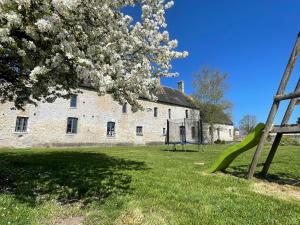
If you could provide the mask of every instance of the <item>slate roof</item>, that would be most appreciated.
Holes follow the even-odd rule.
[[[193,102],[191,98],[180,91],[178,90],[163,86],[159,86],[156,95],[158,99],[158,102],[164,103],[181,106],[191,108],[197,108],[195,104]],[[90,82],[83,82],[85,83],[81,83],[80,85],[82,88],[93,89],[92,84],[91,86]],[[142,97],[140,97],[143,99],[146,99]]]
[[[232,125],[234,125],[232,121],[229,117],[228,115],[227,115],[223,112],[219,112],[219,115],[215,115],[217,116],[215,117],[213,122],[217,124]]]
[[[157,92],[158,102],[160,102],[170,104],[187,107],[188,108],[197,108],[191,97],[188,96],[178,90],[163,86],[159,87],[159,88]],[[214,119],[214,123],[219,124],[229,125],[233,125],[233,123],[229,116],[222,111],[219,111]]]
[[[197,105],[193,102],[192,98],[186,95],[180,91],[178,90],[163,86],[159,86],[156,95],[158,99],[158,102],[164,103],[168,104],[181,106],[189,108],[197,109]],[[233,123],[229,117],[224,113],[220,111],[220,115],[217,115],[214,122],[216,123],[228,125],[233,125]],[[92,86],[88,83],[84,83],[84,84],[79,85],[84,88],[93,89]]]
[[[216,110],[215,115],[212,122],[216,124],[230,125],[234,125],[231,119],[227,114],[222,111],[217,111]],[[209,113],[205,111],[205,108],[199,111],[202,112],[202,115],[206,113]],[[204,123],[207,122],[205,116],[202,116],[203,121]]]
[[[197,108],[195,104],[193,102],[191,98],[180,91],[178,90],[163,86],[162,86],[158,88],[156,95],[158,99],[158,103],[159,102],[170,104],[187,107],[190,108]]]

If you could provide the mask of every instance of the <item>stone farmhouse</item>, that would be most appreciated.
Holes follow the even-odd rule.
[[[90,146],[103,145],[107,146],[118,145],[132,145],[161,144],[165,143],[167,131],[167,119],[174,119],[192,118],[199,119],[200,114],[198,110],[190,97],[184,94],[184,84],[182,80],[178,85],[179,89],[177,90],[166,87],[160,86],[157,93],[158,101],[154,102],[142,98],[139,100],[144,109],[136,112],[132,112],[129,104],[121,105],[113,100],[110,95],[100,96],[95,91],[90,88],[81,88],[82,93],[72,96],[70,100],[64,99],[58,99],[53,103],[42,103],[37,106],[27,105],[24,111],[20,110],[12,110],[13,104],[11,103],[0,104],[0,147],[14,147],[53,146]],[[216,135],[221,139],[227,141],[233,141],[233,126],[226,124],[220,124],[220,129]]]

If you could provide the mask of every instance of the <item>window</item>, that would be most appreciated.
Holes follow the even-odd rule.
[[[211,137],[213,134],[213,130],[211,126],[209,128],[209,133]]]
[[[191,133],[192,139],[195,139],[196,137],[196,131],[195,127],[191,127]]]
[[[28,121],[28,117],[17,117],[16,121],[15,132],[27,132]]]
[[[231,138],[232,134],[231,129],[229,129],[229,135]]]
[[[143,134],[143,127],[141,126],[137,126],[136,129],[136,135],[138,136],[142,136]]]
[[[217,128],[217,134],[219,140],[220,138],[220,128]]]
[[[67,129],[66,133],[69,134],[75,134],[77,133],[78,119],[79,118],[68,117],[67,122]]]
[[[77,106],[77,95],[71,95],[70,102],[70,107],[72,108],[76,108]]]
[[[166,128],[163,128],[163,135],[166,136]]]
[[[127,103],[124,103],[122,107],[122,113],[127,113]]]
[[[186,139],[185,138],[185,126],[180,126],[179,129],[180,127],[179,131],[180,129],[180,138],[183,143]]]
[[[156,107],[154,107],[154,117],[157,117],[158,115],[158,108]]]
[[[111,136],[109,137],[115,136],[115,122],[108,122],[107,125],[107,136]]]
[[[171,119],[171,109],[168,109],[168,118]]]
[[[185,117],[188,118],[189,117],[188,112],[188,110],[185,110]]]

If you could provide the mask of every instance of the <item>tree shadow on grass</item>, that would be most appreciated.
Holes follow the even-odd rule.
[[[198,152],[200,151],[186,149],[186,150],[179,149],[173,150],[175,149],[162,149],[162,151],[171,152]]]
[[[254,175],[255,178],[279,184],[284,185],[288,184],[296,187],[300,187],[300,176],[298,176],[282,172],[276,173],[277,174],[268,173],[267,176],[263,177],[260,173],[261,170],[264,165],[264,163],[259,163],[257,166],[257,171]],[[236,166],[232,166],[230,167],[225,171],[224,172],[240,178],[245,178],[248,172],[249,166],[250,165],[240,165]],[[277,162],[273,162],[273,164],[275,163]]]
[[[12,194],[19,200],[30,204],[33,206],[47,200],[55,200],[63,204],[67,204],[80,202],[83,206],[95,201],[102,203],[108,197],[112,194],[123,194],[132,191],[130,187],[132,177],[125,172],[129,170],[146,170],[144,162],[140,162],[116,158],[100,153],[58,151],[56,152],[30,153],[0,153],[0,192]]]

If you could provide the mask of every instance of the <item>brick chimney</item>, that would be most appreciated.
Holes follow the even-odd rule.
[[[182,92],[183,94],[184,92],[184,81],[182,80],[177,83],[178,85],[178,90]]]

